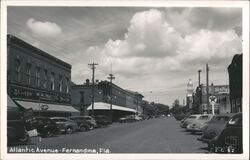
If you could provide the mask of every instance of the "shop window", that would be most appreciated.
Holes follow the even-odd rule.
[[[31,65],[32,64],[28,63],[26,65],[26,81],[27,85],[30,85],[31,83]]]
[[[45,88],[46,90],[47,86],[47,69],[44,69],[43,83],[43,88]]]
[[[58,83],[59,92],[62,92],[62,75],[59,75],[59,85]]]
[[[55,73],[53,72],[51,72],[51,85],[50,89],[53,90],[55,89]]]
[[[21,63],[19,59],[16,59],[15,62],[15,66],[16,80],[18,82],[20,82],[21,76],[20,70],[21,68]]]
[[[39,87],[40,87],[40,67],[36,67],[36,86]]]
[[[66,93],[69,93],[69,79],[70,78],[66,77],[66,81],[65,88]]]

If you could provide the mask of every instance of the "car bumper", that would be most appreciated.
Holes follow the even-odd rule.
[[[202,132],[200,128],[191,128],[188,127],[187,126],[186,131],[193,132],[200,132],[201,133]]]

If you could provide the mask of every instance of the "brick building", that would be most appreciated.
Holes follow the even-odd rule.
[[[112,104],[113,116],[113,120],[116,120],[121,117],[130,114],[142,113],[142,101],[143,95],[142,95],[137,92],[135,92],[123,89],[113,83],[111,84],[110,82],[106,81],[102,81],[100,82],[96,82],[94,85],[94,114],[97,115],[107,115],[107,117],[110,113],[110,109],[111,97],[112,95]],[[92,110],[92,84],[87,81],[85,84],[81,85],[73,85],[72,88],[72,95],[71,93],[72,100],[72,104],[76,109],[81,110],[81,114],[91,114]]]
[[[230,107],[229,92],[229,86],[227,85],[215,85],[211,84],[209,87],[209,96],[215,96],[217,99],[217,101],[215,105],[215,113],[230,113],[231,111]],[[201,85],[196,88],[196,91],[194,95],[193,94],[194,98],[193,108],[192,109],[194,113],[199,113],[199,114],[208,112],[207,103],[207,96],[206,85],[201,84]],[[210,107],[209,105],[211,114],[211,104]]]
[[[236,54],[233,58],[231,63],[228,67],[229,79],[230,95],[231,111],[232,113],[241,112],[242,112],[242,76],[242,54]]]
[[[79,113],[79,112],[71,106],[71,98],[70,94],[71,90],[71,65],[41,50],[16,37],[12,35],[8,35],[7,38],[7,91],[9,96],[23,109],[27,109],[31,108],[36,115],[53,116],[66,116]]]

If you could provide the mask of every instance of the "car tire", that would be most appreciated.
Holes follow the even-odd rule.
[[[81,126],[80,129],[81,132],[86,132],[88,130],[83,126]]]
[[[65,131],[66,131],[67,134],[72,134],[73,133],[73,129],[71,127],[67,127]]]

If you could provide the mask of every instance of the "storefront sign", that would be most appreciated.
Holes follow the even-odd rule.
[[[56,93],[47,92],[34,89],[17,86],[10,86],[11,90],[11,94],[10,92],[12,98],[21,98],[33,100],[42,101],[52,102],[61,103],[65,103],[69,104],[71,103],[71,99],[70,95],[66,96],[67,95],[63,95]]]
[[[221,93],[219,94],[224,93],[229,93],[229,86],[214,86],[214,92],[217,93]]]

